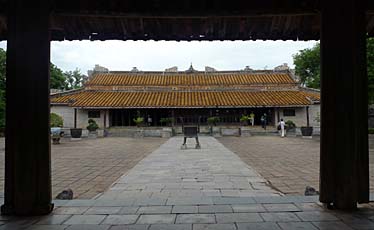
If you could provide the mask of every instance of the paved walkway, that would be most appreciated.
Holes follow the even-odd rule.
[[[142,160],[132,169],[123,176],[107,191],[97,199],[68,201],[64,200],[55,201],[56,208],[52,214],[44,217],[31,217],[25,218],[1,216],[0,223],[0,229],[67,230],[122,230],[126,229],[161,230],[248,230],[252,229],[259,230],[327,229],[331,230],[362,229],[374,229],[374,204],[363,205],[359,211],[351,213],[326,210],[317,201],[319,197],[289,196],[283,196],[268,186],[263,178],[215,139],[211,137],[201,137],[202,149],[197,150],[193,149],[194,144],[191,139],[188,143],[189,149],[185,150],[180,150],[181,138],[173,138]]]
[[[101,198],[120,198],[135,195],[139,196],[150,197],[153,199],[168,199],[166,204],[181,204],[185,199],[187,205],[189,199],[196,200],[200,200],[206,204],[212,204],[214,198],[227,197],[279,196],[279,193],[267,185],[265,180],[255,171],[232,152],[226,148],[213,137],[200,137],[201,149],[195,149],[195,139],[188,139],[187,143],[188,149],[183,150],[180,148],[183,138],[179,137],[175,137],[170,139],[159,148],[142,160],[131,170],[127,174],[123,176],[110,188],[110,192],[105,193]]]

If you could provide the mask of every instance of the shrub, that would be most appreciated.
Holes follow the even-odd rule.
[[[289,120],[285,122],[287,129],[288,130],[296,128],[296,126],[294,122],[290,120]]]
[[[88,124],[87,129],[90,131],[95,131],[99,128],[95,120],[91,119],[89,119],[88,122],[89,126]]]
[[[207,120],[208,124],[212,125],[216,125],[220,120],[219,117],[208,117]]]
[[[50,116],[50,126],[53,127],[63,127],[63,118],[60,116],[54,113],[51,113]]]
[[[368,133],[370,134],[374,134],[374,128],[368,128]]]
[[[242,115],[240,119],[241,122],[248,123],[249,119],[250,121],[250,116],[244,115]]]
[[[161,125],[164,124],[168,125],[172,123],[173,122],[173,118],[169,117],[165,118],[161,118],[160,121]]]
[[[142,124],[143,124],[144,120],[144,118],[142,117],[136,117],[138,118],[134,118],[133,120],[136,124],[138,127]]]

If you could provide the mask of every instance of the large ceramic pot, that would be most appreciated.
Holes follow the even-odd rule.
[[[301,127],[301,130],[302,136],[312,136],[313,131],[313,127]]]
[[[82,134],[82,129],[80,128],[72,128],[70,129],[71,135],[71,137],[74,138],[81,138]]]

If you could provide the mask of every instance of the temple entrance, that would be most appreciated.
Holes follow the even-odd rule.
[[[275,125],[275,117],[274,108],[241,108],[237,109],[229,108],[216,108],[212,109],[206,108],[170,109],[155,109],[151,108],[147,109],[138,109],[132,108],[128,109],[115,109],[109,110],[109,120],[110,127],[127,126],[136,126],[134,119],[141,116],[144,120],[144,126],[157,126],[174,125],[178,126],[187,125],[208,125],[208,117],[218,117],[219,121],[216,125],[245,125],[240,120],[243,115],[249,116],[253,111],[254,116],[254,125],[258,126],[261,125],[261,115],[262,117],[265,113],[267,117],[267,125]],[[172,118],[172,121],[169,125],[162,121],[163,118]]]
[[[171,111],[166,109],[113,109],[109,111],[109,117],[110,121],[109,123],[111,127],[116,126],[136,126],[136,123],[133,121],[138,117],[142,117],[144,120],[144,124],[148,126],[159,126],[166,125],[161,123],[161,118],[165,118],[172,117]],[[147,119],[150,118],[150,120]]]

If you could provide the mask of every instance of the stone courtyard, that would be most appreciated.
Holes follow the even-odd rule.
[[[121,138],[105,138],[89,139],[85,138],[80,141],[72,141],[63,138],[60,145],[51,145],[52,171],[52,195],[55,196],[64,189],[71,188],[74,192],[74,198],[83,199],[90,199],[105,191],[109,186],[146,156],[159,147],[167,139],[157,138],[147,138],[145,142],[143,139]],[[0,191],[4,190],[4,138],[0,138]]]
[[[319,185],[319,166],[320,142],[319,137],[313,137],[313,139],[306,139],[295,137],[280,138],[276,136],[254,136],[252,137],[229,137],[219,138],[219,141],[239,156],[245,162],[252,167],[270,183],[275,188],[281,192],[288,195],[303,195],[306,186],[311,186],[318,189]],[[374,194],[374,135],[369,135],[370,181],[370,192]]]
[[[186,151],[181,149],[182,137],[175,137],[167,140],[148,138],[141,139],[109,138],[83,141],[65,145],[53,146],[54,183],[56,183],[56,175],[65,172],[67,177],[79,168],[93,167],[92,171],[107,172],[104,176],[96,175],[108,179],[100,190],[92,199],[54,200],[55,209],[51,215],[40,217],[22,217],[0,216],[0,229],[69,230],[80,229],[105,230],[142,229],[146,230],[169,229],[177,230],[230,229],[236,230],[253,229],[286,230],[291,229],[340,229],[374,229],[374,204],[360,205],[360,209],[355,212],[336,211],[325,209],[318,201],[318,196],[289,195],[283,194],[281,184],[278,188],[273,184],[268,182],[281,173],[285,175],[290,174],[288,170],[282,172],[287,166],[281,167],[282,161],[266,152],[266,148],[275,148],[286,144],[289,148],[278,154],[288,154],[293,148],[299,152],[306,150],[316,151],[318,140],[302,140],[298,138],[261,137],[241,138],[221,138],[220,141],[231,148],[228,149],[213,137],[200,137],[202,149],[194,149],[195,141],[189,138]],[[291,155],[282,163],[294,168],[301,159]],[[314,173],[295,169],[295,176]],[[259,148],[259,152],[254,152],[253,158],[258,158],[249,164],[250,153]],[[77,172],[74,179],[85,178],[85,173]],[[274,169],[274,175],[267,175],[265,167],[269,167],[268,172]],[[234,147],[242,152],[237,155],[231,151]],[[120,156],[125,147],[129,154]],[[64,153],[67,157],[65,164],[60,158],[64,158]],[[253,148],[245,148],[247,141]],[[90,179],[87,183],[96,186]],[[273,164],[266,166],[266,160]],[[257,166],[253,165],[256,161],[261,164]],[[292,181],[300,178],[288,178]],[[316,161],[310,162],[315,167]],[[87,164],[83,163],[88,156]],[[126,163],[127,159],[133,163]],[[118,170],[116,174],[109,174]],[[123,163],[126,167],[118,165]],[[117,164],[118,159],[122,162]]]
[[[310,139],[294,138],[290,137],[286,138],[280,138],[276,136],[255,136],[251,137],[244,137],[240,138],[232,137],[219,138],[219,141],[239,156],[245,162],[250,165],[265,178],[278,190],[285,194],[303,195],[306,186],[311,186],[318,189],[319,185],[319,161],[320,145],[319,138]]]

